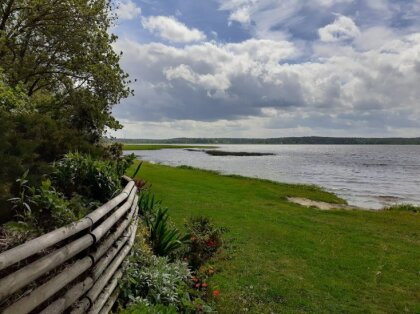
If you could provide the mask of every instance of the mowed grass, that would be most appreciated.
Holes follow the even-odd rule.
[[[201,149],[210,148],[218,148],[215,146],[208,146],[188,145],[182,145],[172,144],[174,145],[166,144],[123,144],[123,150],[151,150],[172,149],[184,149],[203,148]]]
[[[287,196],[305,197],[315,200],[343,203],[340,199],[313,186],[281,184],[261,180],[220,175],[206,171],[144,163],[138,176],[150,182],[157,198],[162,200],[164,205],[170,208],[170,216],[181,229],[186,218],[195,215],[211,216],[217,224],[230,230],[225,236],[228,244],[226,251],[213,261],[217,271],[210,281],[211,287],[220,290],[220,299],[217,306],[219,313],[420,313],[420,219],[417,213],[406,211],[386,211],[380,212],[335,210],[325,211],[297,206],[286,201]]]

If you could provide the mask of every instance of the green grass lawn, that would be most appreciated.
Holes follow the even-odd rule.
[[[139,176],[150,182],[157,198],[163,200],[163,204],[170,208],[170,214],[175,223],[182,228],[185,218],[194,215],[204,215],[212,217],[217,224],[230,230],[225,236],[228,244],[225,252],[213,262],[218,272],[210,281],[211,286],[220,290],[221,294],[217,309],[222,313],[342,313],[420,313],[420,218],[417,213],[400,211],[386,211],[380,212],[335,210],[325,211],[302,207],[285,201],[287,196],[305,197],[315,200],[343,203],[338,197],[312,186],[281,184],[261,180],[230,176],[222,176],[212,172],[144,163]]]
[[[186,148],[190,149],[195,148],[199,148],[203,149],[208,148],[218,148],[215,146],[208,146],[188,145],[181,145],[173,144],[175,145],[163,144],[123,144],[123,150],[151,150],[172,149],[182,149]]]

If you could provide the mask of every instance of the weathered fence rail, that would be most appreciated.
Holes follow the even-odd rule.
[[[67,310],[73,313],[108,313],[117,299],[118,293],[117,281],[122,277],[121,265],[134,243],[137,226],[138,204],[137,188],[131,178],[123,177],[127,184],[121,193],[79,221],[50,232],[0,254],[0,271],[7,273],[0,281],[0,300],[4,313],[28,313],[32,312],[49,313],[61,313]],[[11,272],[6,272],[9,267]]]

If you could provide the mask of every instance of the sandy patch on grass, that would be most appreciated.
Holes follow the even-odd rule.
[[[344,209],[348,210],[361,209],[358,207],[349,205],[339,204],[335,204],[324,202],[311,200],[309,199],[297,197],[289,197],[286,199],[290,202],[306,207],[313,207],[317,208],[321,210]]]

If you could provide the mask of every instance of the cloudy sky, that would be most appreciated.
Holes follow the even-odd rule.
[[[123,0],[118,9],[119,21],[112,31],[120,37],[114,46],[116,51],[123,51],[122,66],[136,82],[132,84],[136,94],[115,107],[114,114],[126,128],[113,135],[129,138],[216,137],[270,137],[311,135],[334,136],[420,136],[420,0],[164,0]]]

